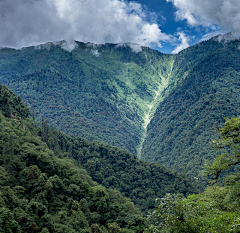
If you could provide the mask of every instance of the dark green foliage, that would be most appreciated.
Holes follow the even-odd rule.
[[[167,193],[181,193],[185,195],[198,192],[197,186],[198,184],[193,185],[194,182],[175,172],[171,172],[161,165],[139,160],[128,152],[114,147],[105,145],[96,141],[89,142],[82,138],[77,138],[73,136],[68,136],[50,127],[48,135],[47,134],[48,141],[47,143],[54,152],[60,156],[64,156],[74,158],[77,164],[84,167],[88,172],[92,179],[103,185],[105,187],[119,190],[123,194],[127,197],[129,197],[146,215],[148,210],[154,208],[156,197],[162,197]]]
[[[137,53],[132,52],[130,46],[118,46],[111,44],[95,46],[78,42],[78,47],[71,52],[64,51],[60,45],[49,44],[38,48],[30,47],[23,50],[0,49],[0,69],[4,71],[0,75],[0,81],[4,81],[12,90],[22,96],[24,100],[34,111],[34,116],[40,122],[42,116],[49,121],[50,125],[70,135],[84,137],[90,141],[96,140],[127,150],[131,153],[138,154],[144,160],[158,163],[182,173],[196,177],[203,164],[204,159],[213,157],[213,151],[209,145],[214,129],[219,123],[223,123],[223,117],[239,116],[240,59],[239,40],[228,43],[221,43],[214,38],[184,50],[176,55],[168,55],[143,47],[141,52]],[[43,139],[46,143],[46,135],[42,135]]]
[[[224,45],[212,39],[189,48],[176,55],[173,72],[172,83],[166,90],[166,96],[159,106],[151,122],[148,127],[148,135],[143,146],[143,158],[148,161],[157,162],[166,166],[193,176],[197,176],[199,171],[203,165],[204,160],[213,157],[214,153],[209,143],[214,136],[214,131],[218,125],[224,122],[224,117],[235,117],[239,115],[240,111],[240,57],[239,42],[233,42]]]
[[[172,57],[144,47],[143,51],[139,53],[132,52],[129,46],[118,47],[112,44],[108,44],[95,47],[91,45],[78,42],[78,48],[70,52],[61,49],[60,45],[50,45],[37,49],[32,47],[19,51],[8,49],[4,49],[0,50],[0,69],[3,68],[4,72],[0,74],[0,82],[5,81],[10,89],[22,97],[23,99],[35,112],[36,119],[40,121],[42,116],[48,119],[50,124],[66,133],[87,138],[89,140],[98,140],[121,148],[126,149],[132,153],[136,153],[136,149],[141,140],[142,132],[143,116],[148,107],[147,106],[154,97],[156,91],[161,83],[160,75],[166,78],[169,67],[168,60]],[[93,55],[98,51],[99,55]]]
[[[135,232],[142,232],[146,224],[146,220],[142,217],[140,212],[128,198],[124,197],[117,191],[106,188],[95,183],[84,169],[75,165],[73,160],[69,158],[60,158],[42,141],[40,136],[45,134],[43,132],[48,127],[43,119],[43,131],[29,118],[21,118],[13,119],[5,116],[0,112],[0,232],[6,233],[35,232],[47,233],[68,232],[90,232],[90,225],[97,224],[103,228],[107,228],[109,224],[117,224],[123,229],[131,229]],[[11,100],[17,98],[14,94],[6,89],[5,91],[9,94],[7,103],[11,103]],[[52,141],[46,137],[48,130],[42,140]],[[20,112],[27,108],[24,105]],[[138,223],[141,218],[141,222],[140,229]]]
[[[191,233],[208,232],[215,233],[213,232],[221,233],[232,232],[237,233],[240,231],[239,222],[239,205],[233,206],[234,202],[230,198],[234,189],[231,187],[221,187],[216,186],[212,187],[208,187],[203,194],[191,195],[186,198],[182,198],[177,195],[172,195],[168,194],[163,198],[157,200],[156,209],[150,216],[155,223],[155,224],[146,229],[145,233],[151,233],[155,232],[164,233]],[[239,201],[239,196],[235,197]]]
[[[180,233],[187,232],[185,233],[214,232],[222,233],[229,232],[240,232],[240,227],[239,223],[240,219],[240,177],[238,164],[240,163],[239,157],[240,153],[240,149],[239,145],[240,139],[239,135],[240,133],[240,118],[226,119],[224,127],[219,129],[220,136],[217,140],[213,140],[214,147],[218,153],[212,161],[207,161],[204,168],[203,174],[212,176],[212,178],[216,181],[222,172],[233,167],[235,168],[236,173],[226,176],[224,180],[224,186],[221,187],[215,184],[208,187],[205,190],[202,194],[190,195],[186,198],[183,198],[178,195],[167,194],[164,198],[157,199],[156,205],[156,209],[150,216],[154,223],[145,232],[150,232]]]
[[[20,228],[17,222],[14,220],[13,215],[9,209],[4,208],[0,208],[0,228],[1,232],[12,233],[21,233]]]
[[[21,118],[25,118],[29,116],[29,110],[25,104],[23,102],[21,98],[15,95],[13,95],[13,92],[9,90],[6,86],[0,84],[0,109],[3,115],[7,117],[11,117],[15,119],[20,117]]]

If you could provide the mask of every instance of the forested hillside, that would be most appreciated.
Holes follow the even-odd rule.
[[[177,78],[179,83],[176,88],[171,88],[171,86],[167,89],[168,93],[159,106],[152,120],[148,126],[148,134],[143,147],[142,155],[145,160],[157,162],[177,170],[177,171],[193,175],[197,175],[202,166],[205,159],[210,159],[215,154],[209,143],[216,137],[214,132],[224,121],[224,117],[237,117],[240,113],[240,54],[239,41],[223,44],[212,39],[209,41],[203,42],[179,53],[176,57],[174,65],[176,71],[180,73],[181,77]],[[180,79],[185,71],[184,81]]]
[[[36,119],[40,120],[42,116],[48,119],[50,124],[66,133],[78,136],[83,136],[89,140],[96,139],[129,151],[136,154],[144,131],[143,127],[145,114],[149,109],[148,105],[155,97],[157,92],[161,88],[171,66],[169,62],[172,56],[170,55],[164,55],[156,51],[143,47],[141,52],[137,53],[132,51],[129,46],[119,46],[111,44],[96,46],[90,44],[78,43],[78,47],[71,52],[63,50],[60,45],[48,44],[38,48],[31,47],[21,50],[4,49],[0,50],[0,82],[7,83],[8,87],[21,96],[24,100],[35,112]]]
[[[29,110],[22,100],[14,94],[5,86],[0,85],[0,210],[0,228],[2,232],[39,232],[43,233],[68,232],[129,232],[142,232],[147,225],[147,220],[133,203],[133,200],[146,214],[148,208],[153,208],[155,196],[163,196],[167,192],[187,194],[198,191],[189,179],[184,178],[160,165],[142,161],[122,150],[96,142],[89,142],[82,138],[67,135],[48,126],[46,121],[42,118],[42,127],[38,126],[29,116]]]
[[[145,232],[147,233],[160,232],[171,233],[208,232],[215,233],[213,232],[222,233],[231,232],[235,233],[240,232],[240,198],[239,194],[240,190],[240,176],[239,172],[240,156],[240,148],[239,144],[240,140],[240,117],[236,118],[226,119],[223,127],[218,129],[219,138],[213,141],[213,146],[216,153],[213,160],[206,161],[204,165],[204,169],[201,173],[201,175],[209,177],[212,179],[209,186],[205,188],[205,192],[195,195],[189,195],[187,199],[175,194],[168,194],[162,198],[158,198],[156,202],[156,209],[151,213],[150,218],[153,223]]]
[[[122,196],[118,191],[101,186],[94,182],[87,172],[81,167],[75,165],[73,160],[67,157],[61,158],[55,154],[47,146],[41,139],[41,130],[28,116],[29,111],[23,103],[20,97],[17,97],[5,87],[0,85],[0,168],[0,226],[1,232],[40,232],[44,233],[51,232],[94,232],[115,232],[123,229],[123,232],[142,232],[146,224],[146,219],[142,218],[140,211],[134,205],[130,200]]]
[[[92,179],[105,187],[115,189],[121,192],[124,196],[129,197],[140,210],[146,215],[150,209],[154,208],[155,204],[155,199],[158,197],[162,197],[167,193],[180,193],[186,196],[191,193],[197,193],[203,189],[202,183],[187,178],[176,172],[172,172],[164,167],[165,166],[140,160],[134,155],[132,155],[128,152],[114,147],[102,144],[97,141],[89,142],[82,138],[77,138],[73,136],[68,136],[60,131],[56,131],[53,127],[49,128],[43,119],[43,139],[52,150],[61,157],[66,156],[74,159],[76,164],[85,168],[88,172]]]
[[[145,160],[159,163],[177,171],[189,175],[197,176],[203,164],[204,159],[213,157],[213,151],[209,143],[213,136],[213,130],[220,124],[224,122],[224,117],[238,116],[240,108],[239,101],[240,59],[239,41],[227,42],[219,42],[217,37],[186,49],[175,55],[168,55],[143,47],[140,52],[135,52],[131,49],[131,45],[118,45],[114,44],[96,45],[76,42],[78,46],[71,52],[62,49],[62,42],[55,44],[49,44],[17,50],[5,48],[0,50],[0,82],[4,83],[24,99],[34,113],[37,121],[41,121],[42,116],[48,120],[48,124],[70,135],[84,137],[90,141],[97,140],[129,151]]]

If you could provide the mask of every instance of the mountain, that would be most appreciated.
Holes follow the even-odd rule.
[[[121,192],[125,196],[131,199],[133,202],[142,212],[146,217],[150,209],[154,209],[156,197],[162,197],[167,193],[178,193],[186,196],[193,193],[197,193],[203,190],[203,184],[193,179],[187,178],[183,175],[176,172],[168,170],[165,166],[145,161],[140,160],[135,156],[124,150],[111,146],[106,145],[97,141],[89,142],[82,138],[77,138],[74,136],[69,136],[46,125],[46,121],[44,121],[42,128],[43,129],[42,140],[46,142],[49,148],[53,150],[56,155],[63,156],[74,159],[75,163],[76,164],[84,168],[92,178],[95,181],[107,188],[115,189]]]
[[[239,116],[240,112],[240,58],[239,41],[235,41],[230,43],[220,43],[214,38],[189,48],[179,53],[176,57],[175,63],[173,71],[177,77],[175,80],[180,81],[175,88],[168,88],[164,99],[158,107],[152,120],[148,126],[148,134],[143,146],[143,157],[145,160],[157,162],[180,172],[186,173],[195,176],[201,168],[205,159],[211,159],[215,153],[210,144],[216,136],[215,130],[224,123],[224,116],[229,118]]]
[[[144,131],[143,127],[145,114],[150,110],[148,106],[155,98],[156,94],[165,84],[164,80],[167,79],[168,70],[171,69],[171,55],[164,55],[148,48],[142,48],[142,52],[138,53],[132,51],[130,47],[126,45],[119,46],[111,44],[97,46],[77,42],[78,47],[71,52],[62,49],[60,44],[58,45],[51,44],[36,48],[32,47],[21,50],[3,49],[0,52],[0,67],[1,71],[0,82],[5,83],[16,93],[23,97],[24,101],[35,111],[36,119],[40,120],[42,116],[48,119],[50,124],[57,128],[69,134],[73,134],[76,136],[83,136],[89,140],[98,140],[125,149],[136,154]]]
[[[29,116],[29,110],[20,97],[17,96],[5,86],[0,85],[0,222],[0,231],[17,233],[24,232],[28,233],[37,232],[43,233],[78,232],[88,233],[93,232],[105,233],[116,232],[127,233],[142,232],[148,224],[147,220],[136,206],[139,206],[145,214],[148,210],[143,208],[153,207],[153,203],[157,196],[163,196],[166,192],[188,194],[198,191],[189,179],[184,178],[180,175],[170,171],[163,166],[148,162],[140,161],[126,151],[96,142],[89,142],[82,138],[67,135],[48,126],[43,118],[41,129]],[[133,205],[133,200],[137,205]]]
[[[24,232],[43,232],[47,233],[66,232],[89,232],[95,230],[101,232],[113,229],[134,232],[142,232],[146,225],[146,221],[140,212],[129,199],[121,195],[118,191],[106,188],[94,182],[85,169],[74,164],[73,160],[66,157],[61,158],[48,148],[46,144],[41,139],[41,129],[28,116],[29,110],[19,97],[15,95],[4,86],[0,86],[0,178],[0,231],[17,233]]]
[[[239,109],[239,57],[240,53],[238,41],[226,42],[219,42],[218,38],[213,38],[186,49],[176,55],[163,54],[157,51],[144,47],[134,52],[132,44],[118,45],[114,44],[96,45],[76,42],[76,48],[70,52],[63,49],[64,42],[25,48],[21,50],[17,50],[6,48],[0,50],[0,82],[4,83],[16,93],[21,96],[34,112],[36,118],[39,122],[42,116],[48,119],[48,123],[70,135],[85,137],[89,141],[97,140],[129,151],[144,160],[156,162],[164,165],[177,171],[196,176],[206,158],[211,158],[214,153],[209,143],[214,136],[213,131],[218,124],[224,122],[224,117],[238,116]]]

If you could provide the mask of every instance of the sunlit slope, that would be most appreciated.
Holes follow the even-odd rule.
[[[240,57],[239,42],[223,43],[216,42],[212,39],[189,48],[176,55],[168,87],[164,93],[165,97],[158,107],[155,114],[147,128],[147,136],[143,145],[142,154],[143,159],[160,163],[165,165],[178,171],[197,176],[199,171],[204,163],[204,159],[211,157],[214,153],[209,143],[216,134],[212,132],[219,124],[224,122],[224,117],[230,117],[239,116],[240,112]]]
[[[144,136],[144,128],[146,117],[149,112],[149,105],[156,101],[157,94],[163,90],[172,68],[173,59],[173,55],[165,55],[151,49],[143,47],[141,52],[137,53],[132,51],[129,46],[117,46],[113,44],[108,44],[100,46],[96,46],[90,44],[78,43],[78,48],[70,52],[63,50],[60,45],[54,45],[50,44],[36,48],[32,47],[21,50],[4,49],[0,50],[0,68],[5,71],[0,74],[0,82],[4,83],[16,93],[21,96],[26,103],[33,109],[38,121],[43,116],[49,120],[49,124],[69,134],[85,137],[89,140],[98,140],[127,150],[136,154]],[[151,113],[156,109],[155,104]]]

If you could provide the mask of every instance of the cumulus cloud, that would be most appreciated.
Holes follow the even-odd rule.
[[[187,20],[188,24],[192,26],[196,26],[200,25],[210,27],[217,30],[216,25],[232,33],[236,39],[240,37],[240,0],[199,0],[201,1],[195,0],[196,1],[190,0],[165,0],[168,2],[172,2],[177,9],[176,16],[177,20]]]
[[[177,34],[179,37],[178,41],[179,40],[181,42],[172,52],[172,54],[176,54],[183,50],[184,49],[188,48],[189,47],[189,43],[190,39],[188,36],[186,36],[184,32],[179,32]]]
[[[140,4],[132,2],[127,2],[120,0],[53,0],[0,0],[0,47],[13,47],[17,48],[44,43],[51,41],[59,41],[63,40],[70,41],[76,40],[86,42],[92,42],[97,44],[108,43],[118,43],[131,42],[146,46],[156,45],[160,47],[162,42],[167,41],[171,41],[171,37],[162,32],[158,26],[154,21],[152,14],[145,11]],[[70,49],[74,47],[74,43],[71,44]]]

